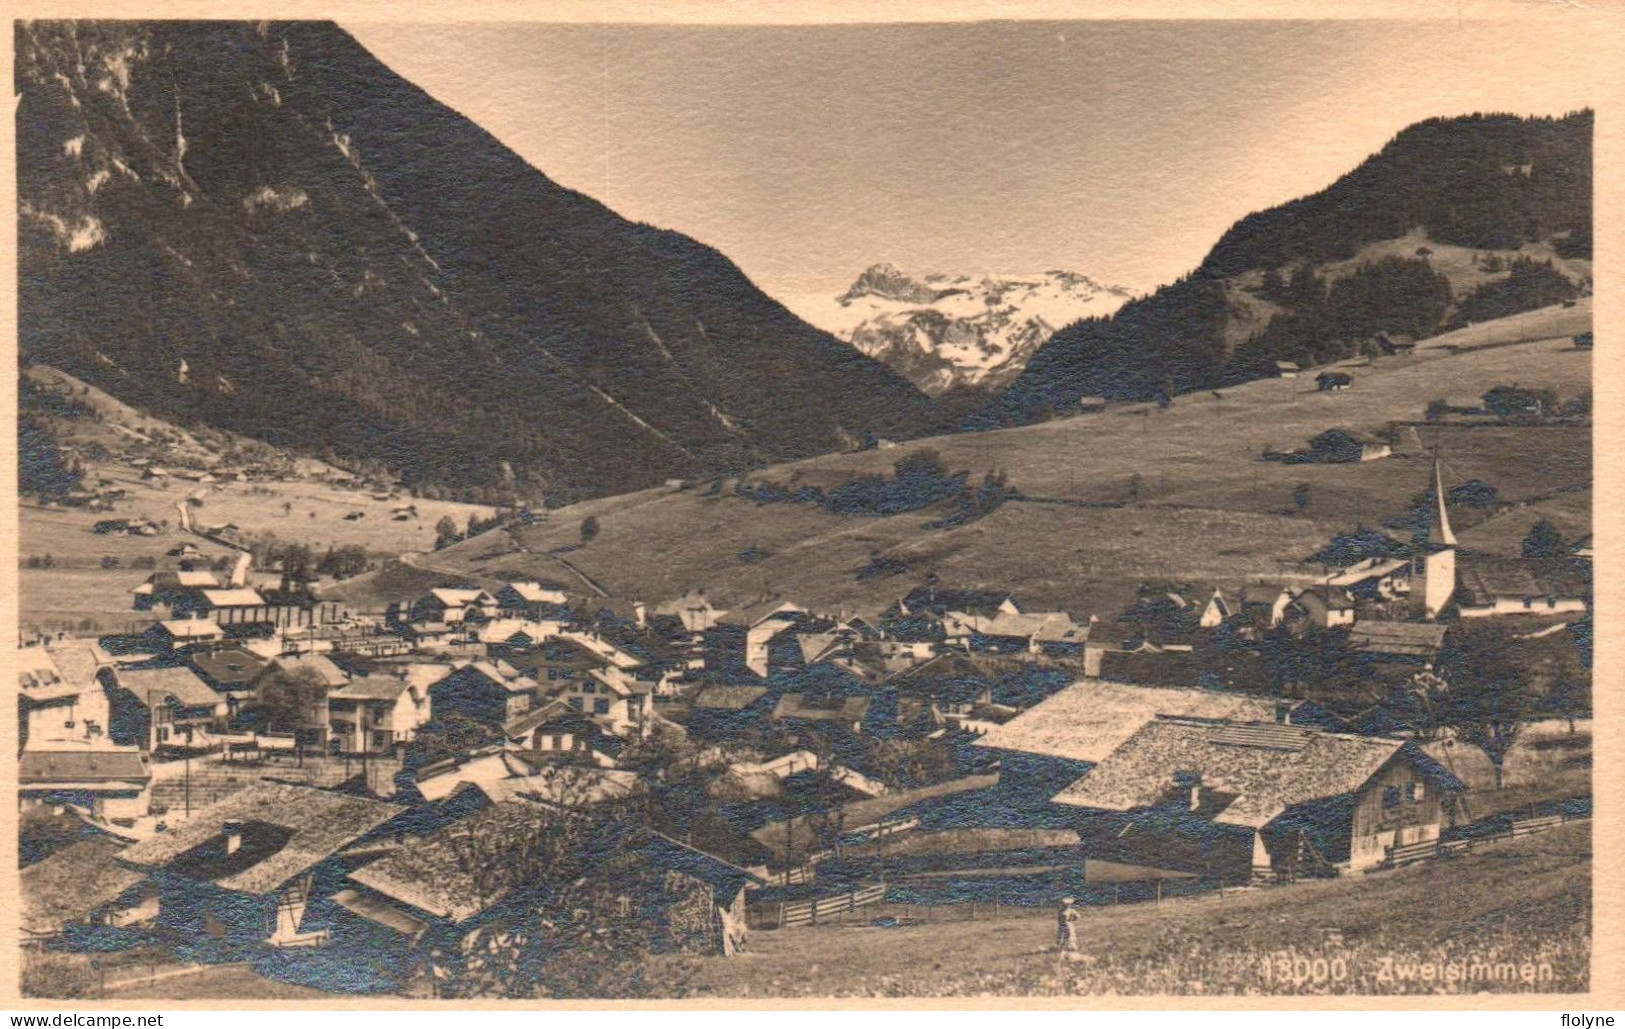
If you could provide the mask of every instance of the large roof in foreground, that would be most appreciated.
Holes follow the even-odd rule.
[[[1159,716],[1178,716],[1219,721],[1274,722],[1277,701],[1273,698],[1210,690],[1137,686],[1098,680],[1083,680],[1055,694],[1005,724],[993,729],[976,742],[978,746],[1086,762],[1099,762],[1150,721]]]
[[[1153,807],[1168,800],[1177,774],[1198,775],[1202,786],[1233,797],[1213,818],[1216,823],[1261,828],[1290,807],[1315,800],[1337,797],[1357,791],[1406,746],[1402,740],[1336,734],[1276,724],[1220,725],[1159,719],[1146,725],[1094,768],[1055,797],[1055,802],[1082,807],[1122,811]]]

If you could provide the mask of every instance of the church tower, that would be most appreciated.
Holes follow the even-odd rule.
[[[1418,527],[1412,548],[1410,606],[1413,617],[1434,621],[1449,602],[1456,591],[1456,540],[1448,519],[1440,462],[1435,454],[1428,493],[1426,523]]]

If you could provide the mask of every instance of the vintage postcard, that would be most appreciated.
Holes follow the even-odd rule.
[[[224,7],[23,10],[11,26],[15,366],[16,570],[4,615],[17,623],[15,934],[5,947],[16,1007],[657,1001],[729,1004],[1310,1004],[1331,995],[1402,1006],[1584,1007],[1618,995],[1617,943],[1592,933],[1619,913],[1618,703],[1606,575],[1606,364],[1594,349],[1617,245],[1621,7],[1516,3],[1404,8],[901,5],[299,8],[272,22]]]

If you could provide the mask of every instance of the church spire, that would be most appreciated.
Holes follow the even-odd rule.
[[[1435,547],[1453,547],[1458,543],[1449,523],[1441,465],[1435,450],[1430,480],[1428,503],[1428,515],[1425,533],[1425,541]]]

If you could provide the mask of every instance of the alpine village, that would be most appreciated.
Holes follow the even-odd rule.
[[[19,784],[23,990],[48,997],[741,997],[1585,990],[1589,973],[1591,761],[1591,117],[1450,116],[1414,125],[1323,192],[1238,221],[1189,277],[1058,329],[1002,381],[933,393],[759,293],[725,257],[681,235],[630,222],[547,179],[326,23],[22,23],[16,26],[21,250]],[[1475,954],[1460,980],[1393,978],[1393,961],[1445,965]],[[1073,962],[1052,947],[1061,898],[1076,912]]]

